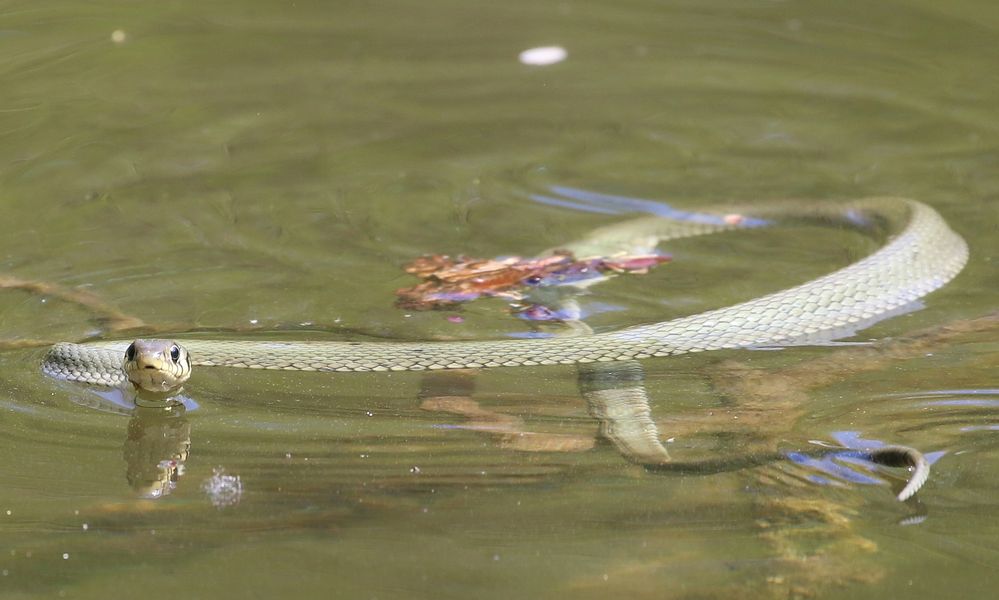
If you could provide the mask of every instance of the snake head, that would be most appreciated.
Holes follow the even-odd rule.
[[[163,393],[177,390],[191,375],[191,363],[187,350],[175,341],[153,339],[149,340],[137,339],[131,343],[125,351],[123,369],[129,379],[135,386],[144,390]]]

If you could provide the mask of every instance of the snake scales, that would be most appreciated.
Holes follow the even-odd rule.
[[[794,343],[839,330],[858,329],[888,315],[947,283],[964,267],[968,253],[966,244],[931,207],[916,201],[899,198],[870,198],[843,204],[798,204],[775,208],[750,209],[749,214],[781,220],[802,220],[878,229],[885,234],[886,243],[871,255],[837,271],[801,285],[735,305],[680,318],[589,335],[534,339],[440,342],[364,342],[217,340],[183,339],[194,366],[317,371],[388,371],[566,364],[639,359],[721,349]],[[703,222],[689,222],[647,217],[599,229],[584,240],[563,246],[580,257],[651,248],[660,241],[740,228],[738,221],[727,224],[721,217]],[[52,376],[95,384],[116,385],[125,382],[121,360],[128,341],[81,344],[60,343],[52,347],[44,359],[43,370]]]

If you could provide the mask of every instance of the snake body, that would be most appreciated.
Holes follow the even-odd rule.
[[[357,342],[182,339],[194,366],[337,372],[389,371],[553,365],[641,359],[720,349],[799,343],[832,331],[857,329],[889,315],[945,284],[963,268],[968,256],[967,246],[934,209],[920,202],[899,198],[871,198],[838,205],[804,204],[787,210],[795,216],[825,222],[879,224],[886,234],[886,243],[872,254],[844,268],[804,284],[735,305],[680,318],[589,335],[533,339],[438,342]],[[740,224],[719,221],[692,223],[647,218],[603,228],[584,241],[564,246],[580,256],[654,246],[660,240],[738,229]],[[55,345],[44,358],[43,371],[60,378],[105,385],[123,384],[122,357],[129,341]]]

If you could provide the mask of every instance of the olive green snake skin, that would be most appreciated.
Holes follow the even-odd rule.
[[[936,211],[922,203],[900,198],[871,198],[843,204],[797,204],[775,209],[747,209],[747,215],[842,225],[851,223],[864,230],[875,226],[887,242],[874,253],[846,267],[807,283],[728,307],[665,321],[594,334],[536,339],[439,342],[360,342],[229,340],[183,339],[194,366],[311,371],[403,371],[585,363],[641,359],[720,349],[802,343],[814,337],[842,330],[855,330],[890,315],[945,284],[963,268],[969,254],[964,240],[952,231]],[[606,255],[636,250],[646,251],[662,240],[739,229],[738,219],[729,225],[690,223],[658,218],[645,218],[606,227],[579,242],[562,246],[580,256]],[[127,341],[86,344],[56,344],[44,359],[43,371],[58,378],[115,386],[123,382],[122,359]]]

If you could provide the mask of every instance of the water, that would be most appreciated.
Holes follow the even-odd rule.
[[[856,339],[898,337],[995,311],[999,83],[989,49],[999,44],[999,11],[988,2],[875,4],[852,2],[421,3],[44,3],[0,3],[0,233],[0,273],[86,291],[144,322],[176,332],[241,327],[293,336],[399,339],[496,337],[526,331],[498,300],[470,305],[457,323],[446,313],[408,313],[392,307],[393,290],[414,283],[399,267],[419,254],[529,255],[621,218],[532,202],[558,186],[672,202],[685,208],[790,197],[820,200],[878,194],[912,196],[934,205],[971,244],[972,262],[956,281],[926,299],[925,309],[878,324]],[[676,461],[730,458],[735,466],[718,473],[646,471],[602,439],[571,367],[502,370],[443,380],[408,374],[339,375],[200,371],[186,390],[199,407],[179,415],[152,410],[129,416],[95,409],[91,392],[46,380],[37,371],[39,348],[1,352],[0,597],[106,597],[127,589],[151,598],[296,594],[303,597],[733,597],[986,597],[996,563],[995,330],[979,327],[914,348],[903,358],[870,362],[858,347],[708,354],[642,363],[658,438]],[[620,308],[592,317],[596,328],[663,319],[751,298],[845,265],[874,246],[854,233],[799,228],[671,243],[672,265],[600,287],[592,301]],[[852,469],[858,475],[780,460],[738,466],[739,458],[859,439],[911,445],[941,455],[917,503],[893,500],[900,471]],[[47,293],[0,290],[0,339],[63,340],[109,333],[91,311]],[[553,43],[567,48],[568,60],[543,68],[518,64],[520,51]],[[746,367],[772,372],[771,385],[748,392]],[[819,387],[804,365],[825,359],[821,370],[842,372]]]

